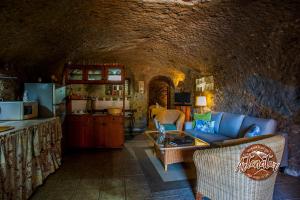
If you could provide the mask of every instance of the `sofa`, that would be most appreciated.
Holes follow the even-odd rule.
[[[252,117],[243,115],[224,112],[211,112],[211,121],[215,121],[214,134],[208,133],[204,133],[193,129],[192,122],[185,122],[185,131],[188,133],[209,143],[214,142],[226,140],[240,138],[238,137],[250,127],[253,123],[259,126],[261,130],[260,129],[262,135],[269,134],[274,134],[276,129],[277,124],[275,120],[271,119],[265,119]]]
[[[204,133],[193,129],[193,125],[192,122],[185,122],[185,132],[191,135],[207,142],[211,144],[219,144],[219,146],[226,141],[231,140],[235,140],[239,138],[243,137],[243,133],[252,125],[254,124],[260,127],[260,131],[261,135],[275,134],[276,130],[277,122],[272,119],[266,119],[253,117],[240,114],[236,114],[224,112],[211,112],[211,121],[215,121],[214,128],[214,133]],[[281,167],[285,167],[288,165],[287,144],[285,147],[284,156],[282,160]]]
[[[213,148],[195,151],[193,158],[197,173],[197,177],[196,200],[207,199],[215,199],[222,200],[228,199],[237,200],[244,199],[250,200],[254,199],[269,200],[273,199],[273,194],[275,182],[278,171],[274,172],[270,177],[264,180],[254,180],[246,176],[245,174],[235,171],[237,166],[240,161],[240,156],[245,148],[253,144],[263,144],[269,146],[275,154],[278,162],[280,162],[284,149],[285,140],[282,135],[268,136],[264,135],[269,138],[266,138],[251,142],[234,145],[220,148]]]
[[[160,124],[165,126],[165,128],[167,131],[171,130],[175,130],[182,131],[183,129],[184,124],[185,120],[185,115],[182,111],[173,109],[169,109],[160,112],[155,116],[154,120],[159,122]],[[156,127],[158,130],[157,124]]]

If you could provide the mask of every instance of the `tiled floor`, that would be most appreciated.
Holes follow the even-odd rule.
[[[278,174],[275,186],[273,198],[275,200],[300,200],[300,178],[285,175],[280,173],[281,174]]]
[[[93,150],[82,152],[75,152],[64,157],[64,162],[58,171],[48,177],[44,185],[38,188],[38,189],[31,198],[33,200],[46,200],[51,199],[60,200],[65,200],[70,199],[75,200],[80,199],[89,200],[111,200],[132,199],[136,200],[141,199],[150,199],[150,190],[140,167],[136,160],[129,152],[126,147],[122,150],[97,150],[97,153]],[[130,142],[126,145],[128,145],[135,142]]]
[[[64,161],[60,169],[55,173],[49,176],[43,186],[39,187],[32,197],[31,200],[93,200],[122,200],[165,199],[192,199],[194,198],[177,195],[166,195],[152,194],[145,177],[135,157],[130,153],[133,146],[143,146],[147,145],[143,137],[139,136],[132,140],[126,142],[126,147],[122,150],[104,150],[80,152],[69,154],[64,157]],[[278,200],[289,199],[300,199],[300,179],[283,175],[279,175],[275,188],[274,199]]]

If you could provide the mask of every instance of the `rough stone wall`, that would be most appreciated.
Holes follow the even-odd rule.
[[[299,56],[300,50],[300,18],[296,13],[290,12],[293,10],[291,2],[284,4],[264,2],[265,8],[262,9],[259,4],[253,4],[249,3],[246,10],[242,13],[231,13],[232,16],[238,16],[238,19],[232,18],[233,22],[228,22],[223,26],[231,26],[234,28],[225,35],[220,35],[219,41],[222,41],[222,46],[215,51],[218,55],[213,66],[213,73],[215,80],[216,88],[214,100],[215,105],[214,109],[217,110],[244,114],[258,117],[273,118],[278,121],[278,131],[288,133],[289,137],[288,145],[289,149],[289,160],[290,170],[295,170],[300,176],[300,147],[299,145],[300,137],[300,60]],[[299,3],[293,6],[299,7]]]
[[[224,41],[221,48],[217,50],[220,55],[214,64],[214,68],[213,73],[217,87],[215,97],[215,109],[218,110],[245,114],[258,117],[273,118],[277,120],[278,124],[278,131],[288,133],[289,137],[289,159],[290,168],[299,171],[300,169],[300,161],[299,157],[300,151],[299,145],[300,137],[300,83],[300,61],[299,54],[300,50],[299,46],[300,24],[299,16],[293,15],[287,11],[291,5],[266,4],[265,13],[257,7],[251,6],[249,10],[239,14],[239,20],[235,20],[234,24],[226,23],[235,27],[235,32],[231,32],[231,37],[225,36],[219,39]],[[253,15],[261,15],[259,18]],[[256,20],[247,21],[251,18]],[[274,12],[268,12],[273,9]]]
[[[176,83],[180,80],[185,79],[185,89],[192,90],[194,82],[190,76],[189,68],[193,69],[204,75],[213,74],[216,86],[213,109],[231,112],[248,114],[255,116],[278,119],[278,130],[289,133],[290,169],[300,170],[299,124],[299,88],[300,48],[299,41],[300,19],[299,15],[300,5],[298,0],[275,1],[271,0],[250,1],[246,0],[217,0],[193,5],[173,3],[176,1],[142,0],[114,0],[110,1],[98,0],[55,0],[51,1],[41,0],[24,1],[12,0],[0,1],[0,23],[1,27],[0,38],[0,62],[7,63],[13,62],[18,66],[32,66],[40,70],[40,74],[44,75],[46,81],[52,72],[61,78],[62,64],[70,61],[74,63],[83,62],[106,63],[117,62],[125,64],[133,74],[134,91],[137,91],[137,81],[144,80],[146,89],[144,94],[133,93],[133,106],[139,110],[137,117],[143,121],[147,107],[147,86],[152,77],[162,75],[170,77]]]
[[[25,70],[21,70],[14,66],[8,66],[5,64],[0,65],[0,76],[9,77],[17,77],[17,79],[6,79],[0,78],[0,96],[1,100],[6,101],[19,100],[22,98],[23,82],[25,82],[28,80],[26,75],[25,74]]]
[[[290,167],[296,170],[300,169],[300,162],[299,158],[300,152],[299,144],[300,138],[300,128],[299,123],[300,117],[299,113],[300,103],[300,96],[299,83],[286,83],[295,78],[297,69],[289,74],[285,74],[279,79],[270,78],[270,71],[264,74],[258,68],[256,72],[253,72],[246,67],[235,68],[230,71],[227,66],[226,71],[225,69],[215,72],[215,76],[217,79],[217,88],[214,100],[215,106],[214,110],[231,112],[236,113],[240,113],[256,117],[271,118],[275,119],[278,123],[277,127],[278,132],[288,133],[289,138],[288,143],[290,160],[289,161]]]
[[[19,86],[15,85],[15,81],[9,80],[0,80],[0,97],[1,99],[9,101],[10,100],[15,100],[16,98],[16,93],[17,93],[16,91],[18,87]]]

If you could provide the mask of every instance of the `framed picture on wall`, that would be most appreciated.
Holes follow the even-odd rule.
[[[138,83],[138,87],[139,93],[143,94],[144,92],[144,81],[139,81]]]
[[[196,79],[196,92],[202,92],[208,90],[214,90],[214,83],[213,76],[204,76],[206,77],[202,77],[198,79]]]

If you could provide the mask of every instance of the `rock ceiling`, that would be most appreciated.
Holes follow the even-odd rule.
[[[277,13],[258,12],[273,3],[261,3],[257,1],[213,1],[202,3],[197,0],[113,0],[109,1],[105,0],[25,0],[21,1],[15,0],[1,0],[0,5],[0,23],[1,27],[0,38],[0,63],[14,63],[19,66],[50,66],[68,61],[77,62],[117,62],[132,66],[171,67],[177,68],[190,67],[200,71],[207,71],[212,66],[219,56],[231,57],[232,45],[239,46],[240,41],[249,40],[249,34],[256,38],[258,32],[265,28],[266,23],[277,21],[269,16]],[[238,35],[238,39],[234,39],[233,35]],[[265,18],[269,18],[269,22],[265,22]]]

